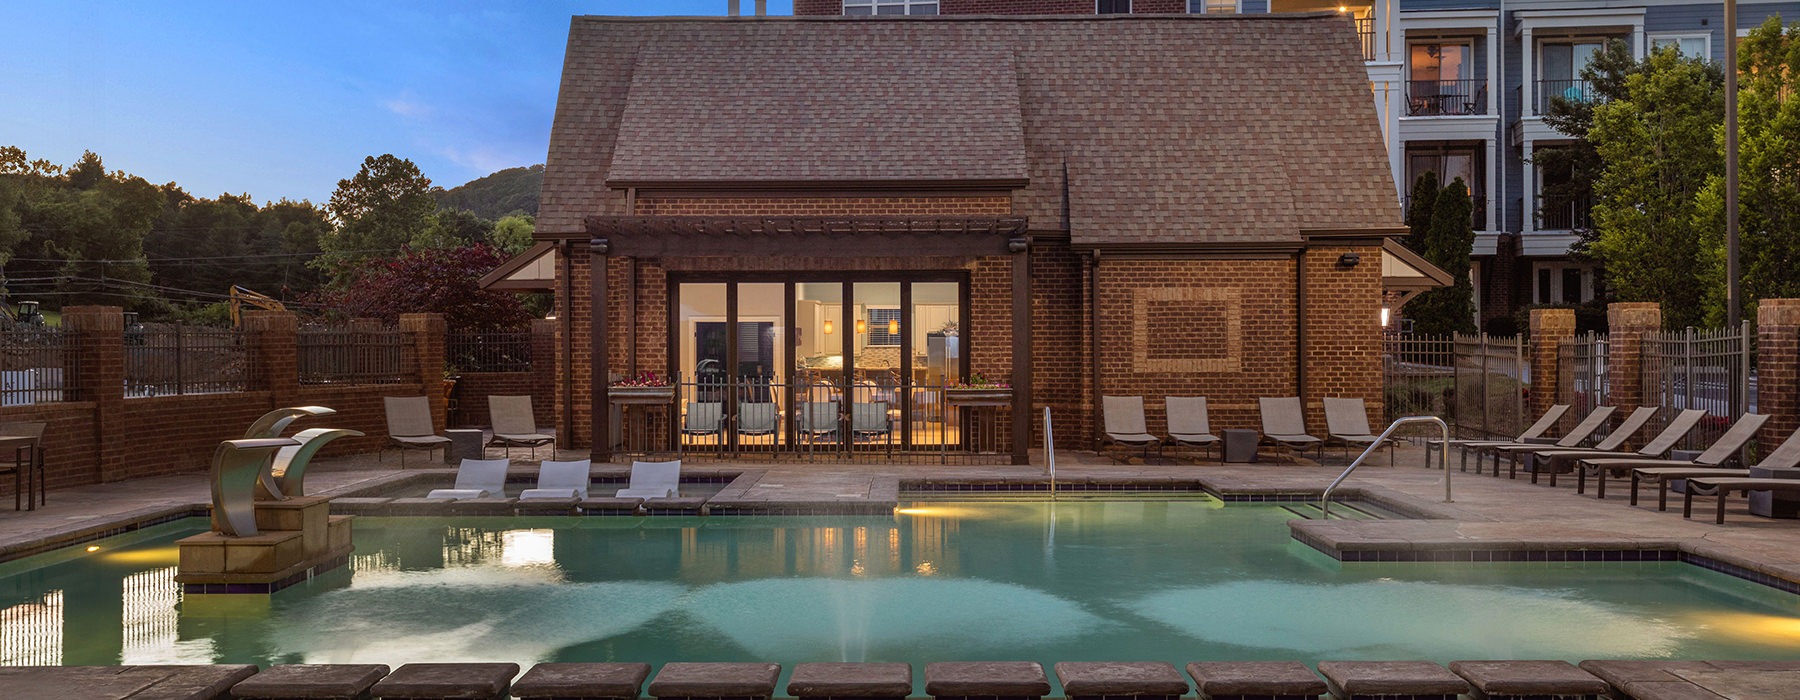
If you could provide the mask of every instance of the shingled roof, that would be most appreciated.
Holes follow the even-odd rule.
[[[1015,213],[1029,217],[1033,230],[1067,230],[1076,245],[1299,241],[1303,229],[1379,229],[1397,226],[1401,217],[1356,34],[1343,16],[1307,15],[736,19],[576,17],[572,24],[537,225],[542,237],[579,233],[587,215],[624,215],[621,185],[728,183],[900,184],[951,181],[1017,187]]]

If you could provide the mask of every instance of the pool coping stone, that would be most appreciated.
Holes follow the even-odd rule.
[[[1356,700],[1362,698],[1403,697],[1420,699],[1441,697],[1445,700],[1455,700],[1456,696],[1467,693],[1472,688],[1468,682],[1441,665],[1426,661],[1320,661],[1318,668],[1333,696],[1345,700]]]
[[[1605,681],[1565,661],[1557,660],[1460,660],[1449,663],[1449,669],[1469,682],[1475,690],[1470,694],[1478,700],[1532,696],[1565,696],[1596,697],[1606,694],[1610,688]]]
[[[1113,697],[1146,697],[1173,698],[1186,694],[1190,688],[1188,682],[1172,664],[1165,662],[1057,662],[1052,667],[1068,698]]]
[[[659,698],[767,698],[772,696],[782,667],[778,663],[755,662],[670,662],[663,665],[647,688],[648,695]]]
[[[634,700],[639,697],[643,684],[651,669],[648,663],[564,663],[550,662],[536,664],[513,683],[511,693],[521,700],[548,700],[554,698],[568,698]]]
[[[914,687],[912,665],[905,663],[842,662],[808,662],[796,664],[792,670],[786,690],[787,694],[796,698],[906,698]]]
[[[350,700],[367,697],[369,689],[390,673],[390,667],[383,664],[276,664],[239,682],[231,688],[231,697],[261,700],[337,699]]]
[[[439,700],[447,698],[489,699],[502,700],[507,698],[511,680],[519,674],[520,668],[515,662],[497,663],[411,663],[400,666],[370,689],[372,694],[385,700]]]
[[[1000,697],[1019,698],[1042,697],[1050,693],[1051,687],[1042,666],[1036,662],[1020,661],[981,661],[977,662],[931,662],[925,666],[925,693],[938,698],[959,697]]]
[[[1229,661],[1225,662],[1191,662],[1186,665],[1186,671],[1195,680],[1195,688],[1200,699],[1265,697],[1284,698],[1315,698],[1329,691],[1326,682],[1302,663],[1295,661]]]

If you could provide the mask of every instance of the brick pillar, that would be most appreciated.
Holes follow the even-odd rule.
[[[1572,341],[1575,335],[1575,318],[1573,309],[1539,308],[1530,310],[1530,363],[1532,375],[1531,385],[1530,420],[1542,414],[1556,402],[1559,381],[1559,346],[1566,341]]]
[[[261,381],[257,385],[269,392],[272,408],[292,406],[298,403],[299,386],[297,360],[297,319],[292,312],[256,310],[244,312],[243,327],[248,336],[253,366]]]
[[[75,306],[63,308],[62,327],[71,334],[69,353],[77,370],[74,374],[74,385],[79,399],[94,402],[94,434],[99,480],[104,483],[134,476],[129,466],[133,431],[141,426],[134,426],[124,410],[124,377],[123,312],[119,306]]]
[[[1628,413],[1645,404],[1645,400],[1641,372],[1642,342],[1644,335],[1661,329],[1662,319],[1660,305],[1655,302],[1617,302],[1608,305],[1609,346],[1607,361],[1610,389],[1610,403],[1623,413]]]
[[[447,426],[447,401],[442,388],[444,379],[446,324],[444,317],[436,313],[410,313],[399,315],[399,327],[409,335],[417,362],[417,381],[430,402],[434,426]]]
[[[1761,299],[1758,304],[1757,315],[1758,348],[1757,371],[1758,392],[1756,409],[1758,413],[1769,415],[1770,419],[1761,433],[1761,453],[1767,455],[1800,426],[1800,299]]]
[[[534,319],[531,324],[531,346],[532,358],[530,386],[530,394],[535,397],[534,403],[535,421],[540,426],[550,426],[555,424],[555,406],[557,366],[556,359],[558,321],[551,319]]]

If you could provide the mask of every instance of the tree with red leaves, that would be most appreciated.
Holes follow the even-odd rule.
[[[514,293],[479,289],[478,279],[505,261],[505,253],[489,245],[477,243],[457,248],[406,250],[397,258],[367,261],[347,289],[323,291],[319,300],[326,308],[355,318],[375,318],[393,322],[403,313],[434,312],[443,314],[451,331],[515,330],[524,327],[532,317]]]

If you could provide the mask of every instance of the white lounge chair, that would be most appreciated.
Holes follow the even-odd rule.
[[[766,437],[770,439],[769,448],[774,449],[779,438],[779,411],[773,402],[739,402],[738,408],[736,433],[738,437],[738,447],[743,449],[746,437]]]
[[[1290,462],[1293,452],[1316,447],[1321,459],[1324,440],[1306,433],[1303,404],[1299,397],[1263,398],[1259,399],[1263,437],[1277,446],[1290,448]]]
[[[429,492],[426,497],[435,499],[444,498],[459,500],[482,498],[505,498],[505,485],[510,459],[478,460],[464,458],[459,466],[454,487],[450,489],[435,489]]]
[[[1165,397],[1167,424],[1170,441],[1178,447],[1182,446],[1211,447],[1217,449],[1220,445],[1220,437],[1211,434],[1206,397]]]
[[[1160,450],[1162,443],[1161,439],[1148,433],[1142,397],[1138,396],[1117,397],[1103,396],[1104,425],[1107,442],[1123,446],[1142,447],[1146,458],[1149,456],[1149,449],[1154,446]]]
[[[521,492],[519,500],[543,499],[587,498],[590,481],[591,460],[564,461],[545,460],[540,466],[536,487]]]
[[[1380,441],[1378,436],[1372,433],[1368,419],[1365,401],[1360,398],[1347,398],[1327,397],[1322,400],[1327,422],[1327,442],[1335,442],[1344,446],[1346,458],[1350,447],[1376,445]],[[1390,451],[1390,465],[1394,464],[1394,445],[1392,440],[1385,441]]]
[[[488,396],[493,435],[488,445],[504,447],[510,457],[510,446],[528,446],[535,460],[535,448],[555,441],[552,435],[539,433],[535,423],[535,416],[531,396],[520,396],[489,395]]]
[[[681,462],[677,460],[664,462],[633,462],[628,487],[617,492],[616,496],[622,498],[675,498],[679,496]]]
[[[403,466],[405,450],[422,449],[428,451],[428,458],[432,451],[441,447],[447,449],[450,444],[449,438],[435,434],[428,398],[423,396],[399,397],[384,397],[384,404],[389,442],[401,450],[401,461]]]
[[[888,411],[888,402],[857,402],[852,404],[851,427],[852,438],[872,440],[877,437],[883,438],[886,442],[888,453],[892,453],[893,436],[892,423]]]

